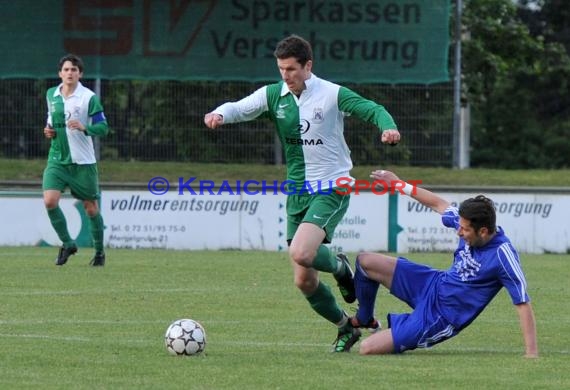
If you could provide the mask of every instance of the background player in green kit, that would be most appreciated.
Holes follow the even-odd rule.
[[[99,99],[94,92],[83,86],[79,80],[83,75],[83,62],[79,57],[69,54],[59,60],[59,75],[62,83],[47,90],[46,94],[48,111],[47,123],[43,133],[51,142],[47,164],[43,174],[43,193],[44,203],[51,223],[63,244],[59,251],[55,265],[64,265],[70,256],[77,252],[77,245],[70,236],[65,217],[58,205],[62,193],[67,186],[74,197],[83,201],[83,205],[90,220],[92,237],[95,250],[95,254],[90,263],[93,266],[102,266],[106,263],[103,243],[104,225],[98,204],[99,194],[98,171],[93,145],[92,136],[105,136],[108,132],[108,125]]]
[[[343,196],[332,190],[338,178],[348,177],[352,164],[350,153],[344,138],[344,116],[353,115],[375,125],[382,131],[381,138],[383,143],[395,144],[401,139],[391,116],[382,106],[364,98],[349,89],[319,78],[312,73],[313,56],[310,44],[300,36],[292,35],[279,42],[274,53],[282,81],[262,87],[238,102],[225,103],[203,117],[206,126],[212,129],[224,124],[248,121],[264,115],[274,123],[285,151],[287,167],[287,180],[294,184],[289,188],[287,202],[287,237],[291,262],[294,270],[294,282],[318,314],[338,326],[338,336],[334,343],[334,352],[348,351],[361,335],[359,329],[352,327],[347,315],[339,306],[329,287],[319,279],[318,271],[333,273],[345,301],[351,303],[355,301],[353,274],[345,254],[333,254],[324,243],[330,243],[337,225],[344,215],[349,205],[349,195]],[[302,187],[315,190],[301,191]]]

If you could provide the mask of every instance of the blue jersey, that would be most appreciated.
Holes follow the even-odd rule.
[[[520,262],[518,254],[503,230],[499,227],[494,237],[484,247],[471,247],[460,238],[458,247],[455,251],[452,267],[441,273],[437,285],[437,311],[459,331],[472,322],[490,302],[502,287],[506,288],[514,305],[531,301],[527,293],[527,283]],[[442,223],[447,227],[459,229],[459,216],[457,207],[448,207],[442,215]]]

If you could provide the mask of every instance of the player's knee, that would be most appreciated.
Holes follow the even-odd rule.
[[[90,201],[84,201],[84,208],[88,216],[92,217],[95,216],[99,212],[98,207],[96,202]]]
[[[393,273],[396,263],[396,258],[379,253],[362,252],[358,255],[357,260],[357,267],[363,270],[365,274],[369,274],[374,273],[381,275],[384,277],[390,277]]]
[[[91,209],[86,209],[86,212],[89,217],[93,217],[97,215],[98,214],[98,210],[97,209],[89,208]]]
[[[361,342],[360,347],[359,353],[362,355],[369,355],[390,354],[394,352],[394,345],[390,329],[386,329],[372,335]]]
[[[357,264],[360,268],[366,272],[368,271],[375,260],[374,261],[375,254],[367,252],[360,252],[357,257],[357,261],[356,259]]]
[[[58,200],[56,199],[44,199],[44,204],[46,209],[53,209],[57,207],[58,205]]]
[[[289,253],[291,260],[300,265],[306,267],[311,267],[312,263],[315,253],[295,246],[290,246]]]
[[[361,342],[359,352],[362,355],[369,355],[373,354],[373,351],[371,347],[371,343],[368,337],[367,339],[365,339]]]

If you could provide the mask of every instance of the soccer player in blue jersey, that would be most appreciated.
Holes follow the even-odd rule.
[[[338,335],[334,345],[334,352],[347,352],[360,337],[360,331],[352,326],[347,315],[338,304],[329,286],[319,278],[319,271],[333,274],[339,286],[344,300],[349,303],[354,302],[355,298],[352,271],[345,254],[333,254],[325,244],[331,242],[336,227],[342,219],[349,205],[349,194],[342,195],[333,190],[338,179],[350,177],[351,162],[350,151],[344,139],[344,118],[350,114],[376,126],[381,132],[381,142],[394,145],[400,141],[400,134],[392,117],[383,106],[362,97],[350,89],[320,78],[312,73],[313,55],[309,42],[296,35],[290,35],[279,42],[274,53],[282,80],[262,87],[240,101],[225,103],[205,115],[204,120],[207,127],[214,129],[222,125],[252,120],[262,116],[269,118],[275,125],[286,155],[287,171],[287,182],[294,184],[287,194],[287,237],[295,284],[305,297],[315,312],[338,327]],[[319,192],[298,191],[307,184]]]
[[[356,316],[351,319],[354,326],[373,327],[377,324],[373,313],[377,292],[380,284],[386,287],[390,293],[405,302],[414,310],[410,313],[388,314],[388,328],[374,333],[361,342],[360,354],[378,354],[399,353],[413,349],[430,347],[457,335],[477,317],[504,286],[507,290],[518,313],[525,346],[525,356],[531,358],[538,357],[535,320],[527,289],[527,285],[517,252],[501,228],[496,226],[496,215],[493,201],[482,195],[465,200],[457,209],[445,200],[425,189],[416,187],[404,192],[414,199],[442,215],[442,222],[444,226],[456,229],[459,237],[459,244],[454,254],[452,266],[446,270],[434,269],[428,266],[414,263],[403,257],[396,258],[378,253],[360,253],[356,261],[355,282],[356,294],[359,304]],[[393,173],[388,171],[374,171],[370,177],[390,183],[400,179]]]
[[[103,243],[104,233],[104,224],[98,203],[100,196],[97,165],[93,142],[93,136],[106,136],[109,130],[101,102],[94,92],[82,85],[80,81],[83,75],[83,61],[77,55],[67,54],[59,60],[59,76],[62,82],[57,86],[48,89],[46,96],[48,110],[47,123],[44,129],[44,136],[51,141],[47,164],[43,174],[43,199],[51,223],[62,243],[55,264],[62,267],[78,250],[68,231],[66,219],[59,206],[61,194],[68,187],[72,196],[83,201],[83,205],[90,221],[90,228],[94,246],[95,254],[90,263],[93,266],[105,266],[105,256]]]

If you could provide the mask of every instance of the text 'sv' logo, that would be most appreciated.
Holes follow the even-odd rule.
[[[169,5],[165,6],[165,0],[144,0],[143,11],[143,55],[148,56],[185,56],[198,36],[204,24],[218,3],[218,0],[168,0]]]

